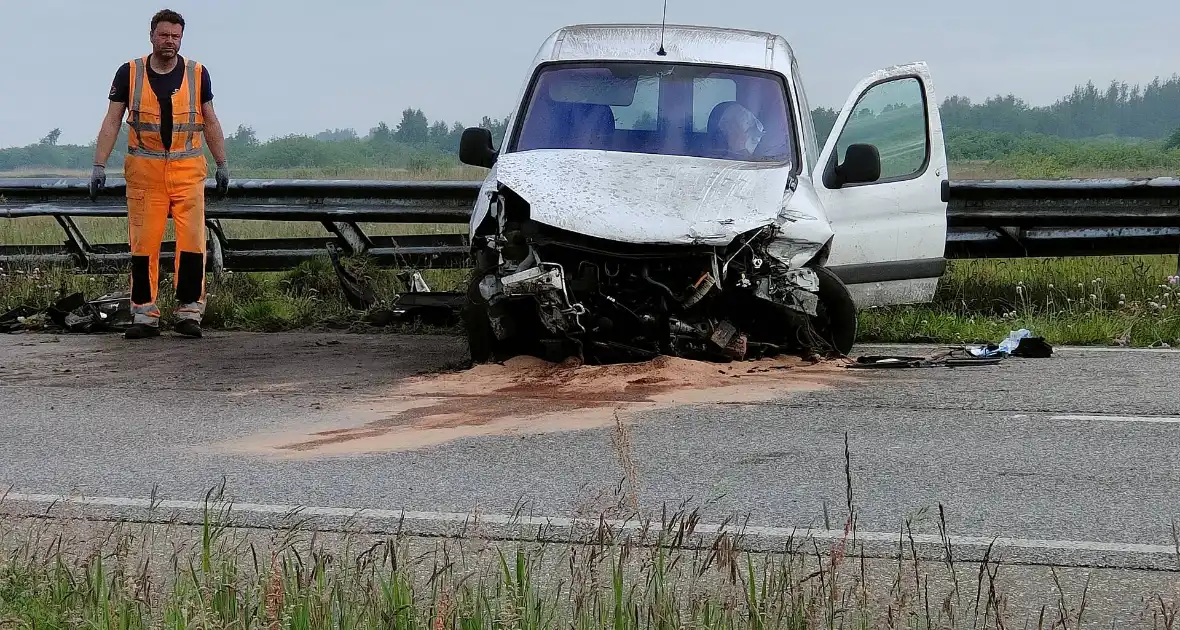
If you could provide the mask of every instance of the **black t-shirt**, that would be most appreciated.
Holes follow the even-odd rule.
[[[178,90],[183,82],[186,60],[178,54],[175,68],[167,74],[161,75],[152,69],[150,63],[145,66],[148,82],[161,105],[161,134],[165,150],[170,149],[172,126],[172,95]],[[123,64],[116,72],[109,94],[109,101],[126,104],[130,103],[131,62]],[[200,94],[200,103],[204,104],[214,99],[208,69],[203,67]]]

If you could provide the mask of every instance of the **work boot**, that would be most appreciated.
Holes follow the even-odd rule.
[[[127,328],[124,335],[126,339],[140,339],[158,337],[160,333],[158,325],[153,325],[138,323],[132,325]]]
[[[189,319],[182,319],[177,321],[173,328],[175,332],[184,336],[196,338],[200,338],[202,335],[202,330],[198,321]]]
[[[154,304],[136,305],[132,305],[133,322],[125,332],[125,339],[142,339],[160,336],[159,325],[160,313],[158,307]]]
[[[199,338],[203,335],[200,324],[204,309],[204,304],[199,302],[179,305],[175,310],[176,322],[173,328],[176,333],[189,337]]]

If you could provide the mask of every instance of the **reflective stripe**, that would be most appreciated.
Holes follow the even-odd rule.
[[[139,111],[142,103],[142,91],[145,78],[145,72],[143,62],[140,58],[133,61],[135,67],[136,87],[133,96],[132,110]]]
[[[199,132],[204,130],[204,123],[182,123],[173,126],[173,131],[187,132]],[[139,131],[157,132],[158,133],[162,131],[161,125],[154,123],[132,123],[131,127]]]
[[[142,124],[140,120],[140,110],[142,103],[142,94],[145,77],[144,60],[140,59],[133,60],[135,68],[135,86],[132,109],[133,113],[131,126],[135,130],[136,144],[142,147],[143,143],[141,132],[139,128]]]
[[[145,149],[141,147],[128,147],[127,156],[135,156],[149,158],[165,159],[168,157],[164,152]]]
[[[186,70],[188,85],[189,125],[195,127],[196,123],[197,92],[196,79],[196,62],[190,59],[186,64]],[[190,129],[177,129],[177,131],[188,131],[185,145],[186,151],[193,151],[193,138],[194,132]]]
[[[159,159],[182,159],[202,156],[202,149],[198,148],[190,150],[170,152],[157,151],[146,149],[139,147],[129,147],[126,155],[146,158]]]
[[[138,324],[157,325],[160,318],[161,314],[157,306],[153,303],[142,305],[132,305],[133,323]]]
[[[191,320],[200,322],[204,313],[204,304],[199,302],[196,302],[182,305],[177,308],[174,313],[177,319],[182,320]]]

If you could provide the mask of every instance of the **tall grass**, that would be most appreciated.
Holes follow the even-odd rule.
[[[477,525],[459,537],[418,537],[399,527],[390,534],[365,534],[356,522],[325,531],[294,513],[282,529],[235,528],[223,487],[207,493],[200,521],[194,525],[168,525],[172,518],[159,513],[138,524],[64,523],[51,518],[0,518],[0,628],[150,628],[317,629],[321,628],[526,629],[795,629],[1080,627],[1086,613],[1088,588],[1077,599],[1056,581],[1053,600],[1015,608],[999,577],[1008,566],[990,546],[976,563],[957,560],[942,505],[937,506],[941,549],[920,552],[914,540],[915,523],[926,511],[907,519],[892,552],[871,560],[858,537],[858,508],[848,481],[843,534],[824,541],[812,536],[789,537],[771,550],[757,551],[745,534],[744,520],[732,517],[715,530],[702,529],[700,511],[687,508],[641,517],[632,512],[626,528],[604,516],[578,532],[541,532],[521,524],[516,533],[483,534]],[[1156,628],[1172,628],[1177,610],[1174,598],[1159,592],[1144,601],[1143,619]],[[851,479],[846,439],[845,471]]]
[[[207,279],[207,306],[203,322],[205,328],[273,332],[313,327],[344,329],[368,328],[363,321],[364,314],[353,310],[342,292],[333,267],[326,256],[304,262],[294,269],[283,272],[210,274]],[[128,290],[128,270],[121,274],[86,274],[62,267],[41,268],[32,266],[16,269],[0,267],[0,313],[24,305],[40,308],[48,306],[59,298],[79,292],[89,299]],[[378,268],[362,259],[344,261],[345,266],[373,290],[379,300],[373,308],[386,308],[405,289],[397,270]],[[434,291],[457,291],[465,277],[465,270],[423,269],[421,274]],[[175,305],[172,272],[164,269],[160,274],[158,300],[166,327],[173,323],[172,309]],[[419,324],[412,323],[394,328],[400,331],[424,331]],[[29,324],[35,329],[42,324]]]
[[[933,304],[865,310],[861,314],[861,341],[964,343],[998,341],[1014,330],[1024,327],[1054,343],[1087,345],[1180,346],[1180,279],[1175,255],[1049,259],[954,261],[947,270]]]

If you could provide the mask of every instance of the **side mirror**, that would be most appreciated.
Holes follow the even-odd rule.
[[[881,161],[878,148],[871,144],[852,144],[847,149],[843,163],[836,166],[835,173],[838,184],[842,185],[852,183],[865,183],[877,181],[881,174]]]
[[[496,161],[497,153],[493,146],[493,138],[490,130],[479,128],[468,128],[462,133],[459,150],[459,158],[462,163],[478,167],[491,168]]]

